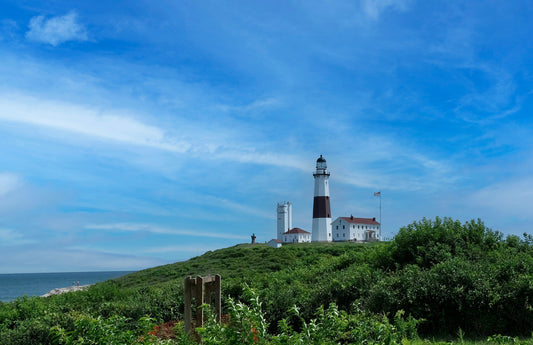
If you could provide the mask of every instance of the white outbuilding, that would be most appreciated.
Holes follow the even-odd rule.
[[[275,248],[280,248],[282,245],[282,241],[281,241],[277,239],[271,239],[268,243],[269,246]]]
[[[342,241],[353,241],[362,242],[379,241],[381,238],[381,232],[380,223],[374,218],[358,218],[352,216],[348,217],[339,217],[334,221],[332,223],[332,229],[333,241],[339,242]]]

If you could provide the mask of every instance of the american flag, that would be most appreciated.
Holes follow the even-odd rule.
[[[378,192],[374,192],[374,196],[376,197],[380,197],[381,196],[381,192],[380,191]]]

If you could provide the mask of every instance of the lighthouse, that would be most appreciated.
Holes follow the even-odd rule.
[[[329,187],[328,181],[330,174],[327,170],[326,160],[320,155],[316,163],[316,170],[313,175],[315,180],[314,191],[313,216],[312,229],[312,242],[328,242],[332,241],[331,214],[330,208]]]

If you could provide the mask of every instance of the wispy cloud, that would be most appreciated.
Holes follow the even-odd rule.
[[[25,238],[25,236],[24,235],[18,232],[11,229],[1,228],[0,229],[0,246],[20,245],[25,244],[32,243],[35,241]]]
[[[14,39],[17,35],[18,26],[17,22],[11,19],[2,19],[4,20],[0,20],[0,41],[4,41]]]
[[[464,66],[469,72],[473,72],[481,73],[488,82],[483,88],[467,79],[464,83],[468,92],[458,100],[458,105],[454,110],[460,118],[467,122],[475,123],[483,125],[491,124],[495,121],[508,117],[520,111],[522,106],[516,91],[517,87],[512,75],[507,72],[486,63],[477,62],[477,63]]]
[[[98,230],[123,231],[124,232],[146,232],[164,235],[181,235],[197,237],[205,237],[231,239],[247,239],[248,236],[235,235],[230,233],[224,232],[217,233],[194,230],[182,229],[178,229],[162,227],[158,225],[141,223],[112,223],[110,224],[93,224],[85,226],[87,229]]]
[[[230,105],[221,105],[217,107],[225,112],[229,112],[243,117],[256,117],[264,111],[281,106],[282,104],[281,100],[276,98],[270,97],[268,98],[255,100],[251,103],[240,106]]]
[[[16,122],[55,129],[114,141],[156,148],[174,152],[184,152],[191,148],[189,144],[178,139],[167,137],[165,131],[160,128],[142,123],[132,117],[114,115],[114,110],[103,112],[79,105],[63,102],[56,102],[48,100],[40,100],[25,96],[4,94],[0,96],[0,120]]]
[[[194,198],[196,202],[206,205],[210,205],[219,207],[230,210],[239,214],[244,214],[251,215],[267,219],[273,218],[272,212],[267,212],[264,210],[255,208],[248,205],[243,204],[234,202],[224,198],[211,196],[199,196]]]
[[[405,11],[409,7],[411,0],[363,0],[363,9],[366,15],[370,18],[375,20],[378,19],[383,12],[389,9],[400,11]]]
[[[12,173],[8,173],[4,172],[5,173],[0,173],[0,197],[4,196],[8,194],[19,187],[22,183],[20,177],[17,175]]]
[[[191,245],[174,246],[152,247],[141,250],[144,253],[168,253],[175,252],[179,253],[183,252],[194,253],[202,253],[219,249],[221,248],[218,246],[206,247]]]
[[[1,94],[0,99],[0,120],[48,128],[115,142],[146,147],[174,153],[187,153],[211,159],[225,159],[237,162],[286,167],[305,170],[307,164],[300,158],[294,155],[269,152],[261,152],[255,149],[252,144],[234,139],[228,139],[222,132],[224,128],[214,127],[210,130],[206,131],[202,123],[188,123],[184,135],[178,134],[179,130],[169,130],[156,126],[147,124],[137,119],[143,116],[114,109],[98,110],[83,105],[60,101],[44,100],[20,94]]]
[[[29,25],[29,29],[26,33],[26,38],[33,41],[45,43],[55,46],[68,41],[84,41],[88,40],[86,28],[78,22],[78,14],[74,11],[72,11],[62,16],[58,16],[47,19],[42,15],[31,18]]]
[[[469,198],[471,204],[481,208],[487,209],[496,214],[512,215],[516,217],[522,217],[526,218],[531,214],[533,195],[533,178],[529,177],[509,181],[505,181],[493,184],[473,193]]]
[[[439,189],[445,185],[449,186],[456,182],[460,177],[454,170],[453,162],[448,161],[432,153],[394,137],[373,133],[367,133],[363,139],[353,139],[354,149],[343,157],[344,161],[334,173],[335,180],[347,184],[363,188],[381,188],[399,191],[414,191],[424,189]]]
[[[49,272],[52,266],[56,272],[90,271],[113,270],[134,270],[168,263],[160,259],[132,254],[117,254],[80,248],[72,249],[39,246],[28,250],[20,251],[17,247],[6,248],[0,257],[0,270],[3,273],[20,273]]]

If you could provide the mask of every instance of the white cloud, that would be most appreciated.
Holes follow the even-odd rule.
[[[533,177],[527,177],[519,179],[494,184],[486,187],[472,194],[470,198],[471,204],[477,207],[485,208],[496,214],[509,216],[510,215],[524,218],[529,216],[533,207]]]
[[[134,270],[161,265],[168,262],[163,260],[151,257],[140,256],[132,254],[118,254],[82,249],[75,249],[37,247],[24,250],[20,250],[20,248],[6,248],[0,257],[0,271],[3,273],[23,273],[50,272],[51,268],[55,271],[60,272],[89,271],[126,270]]]
[[[138,223],[112,223],[110,224],[99,224],[87,225],[85,229],[100,230],[106,230],[130,232],[148,232],[156,234],[169,235],[181,235],[199,237],[223,238],[226,239],[248,239],[248,236],[244,236],[225,233],[216,233],[204,232],[196,230],[190,230],[167,228],[152,224]]]
[[[23,235],[11,229],[1,228],[0,229],[0,244],[1,246],[12,245],[17,245],[30,243],[34,242],[34,241],[26,239]]]
[[[19,177],[17,175],[10,173],[0,173],[0,197],[2,197],[8,194],[19,187],[21,185],[21,181]]]
[[[212,205],[217,205],[237,212],[242,215],[243,213],[263,218],[269,219],[274,218],[271,212],[265,212],[264,210],[251,207],[248,205],[238,203],[222,198],[213,197],[211,198],[207,198],[213,200],[210,200]]]
[[[49,128],[122,143],[147,147],[174,153],[187,153],[205,158],[216,159],[225,159],[237,162],[286,167],[307,171],[308,165],[301,159],[292,155],[264,152],[257,152],[252,145],[226,138],[224,131],[232,131],[234,137],[238,137],[234,129],[219,128],[215,127],[206,132],[203,124],[190,123],[180,132],[184,133],[181,137],[177,137],[176,130],[168,130],[136,120],[139,116],[135,114],[112,109],[101,111],[85,106],[66,102],[37,99],[29,96],[18,94],[0,94],[0,120]]]
[[[344,152],[344,157],[350,157],[348,164],[343,164],[334,171],[335,181],[363,188],[380,188],[392,190],[414,191],[423,189],[436,190],[441,189],[444,185],[449,186],[457,182],[462,176],[455,171],[452,162],[442,159],[430,152],[424,152],[418,147],[403,144],[398,140],[381,135],[369,133],[362,140],[354,138],[352,142],[353,148],[350,153]],[[362,170],[356,167],[365,167]]]
[[[163,130],[157,127],[148,125],[127,116],[119,116],[112,114],[99,112],[93,109],[74,104],[44,100],[38,100],[30,97],[15,95],[1,95],[0,100],[0,120],[23,123],[33,125],[47,127],[79,134],[131,144],[146,146],[173,152],[185,152],[190,148],[189,144],[168,138]]]
[[[221,248],[219,246],[207,247],[197,247],[193,245],[184,245],[180,246],[175,246],[153,247],[142,250],[143,253],[164,253],[175,252],[182,253],[180,252],[198,253],[196,254],[204,253],[208,251],[213,251]]]
[[[270,97],[265,99],[258,99],[248,104],[240,106],[228,105],[219,105],[218,108],[225,112],[229,112],[238,116],[248,117],[252,118],[257,117],[257,114],[259,114],[266,110],[269,110],[281,106],[282,102],[278,99]]]
[[[251,150],[241,149],[243,150],[230,150],[232,149],[213,154],[213,158],[222,159],[226,159],[242,163],[254,163],[266,165],[295,168],[307,172],[309,169],[309,162],[304,161],[298,156],[289,155],[280,153],[262,153]]]
[[[378,19],[381,14],[388,9],[393,9],[399,11],[405,11],[410,4],[410,0],[365,0],[363,3],[363,9],[366,15],[370,18],[375,20]]]
[[[84,41],[88,40],[87,32],[84,26],[78,22],[78,14],[74,11],[72,11],[63,16],[58,16],[47,19],[42,15],[31,18],[28,27],[30,28],[26,33],[26,37],[30,40],[49,44],[55,46],[68,41]]]

